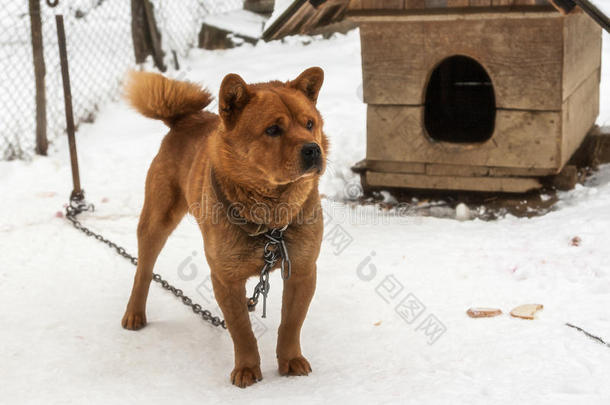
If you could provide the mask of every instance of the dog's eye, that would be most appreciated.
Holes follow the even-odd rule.
[[[313,122],[312,120],[308,120],[306,124],[306,128],[309,130],[311,130],[313,127]]]
[[[278,136],[280,135],[282,131],[280,127],[277,125],[273,125],[267,128],[266,127],[265,133],[268,135],[273,137]]]

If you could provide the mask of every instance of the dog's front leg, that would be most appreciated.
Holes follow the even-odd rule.
[[[260,368],[260,357],[258,351],[257,342],[252,330],[247,305],[246,292],[245,285],[247,280],[230,281],[226,281],[212,275],[212,280],[215,297],[223,313],[227,327],[233,340],[234,346],[235,367],[231,373],[231,380],[234,385],[244,388],[262,379],[262,374]]]
[[[314,263],[310,270],[302,273],[295,271],[291,277],[284,282],[281,323],[278,331],[277,356],[279,372],[282,375],[306,375],[312,371],[310,364],[301,352],[300,339],[301,328],[307,313],[309,305],[314,294],[316,281],[316,268]]]

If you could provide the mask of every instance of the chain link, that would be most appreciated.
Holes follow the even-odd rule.
[[[85,211],[94,211],[94,205],[85,203],[83,191],[72,194],[69,205],[66,208],[66,217],[76,229],[81,231],[88,236],[92,236],[97,240],[105,244],[116,251],[119,255],[129,260],[132,264],[137,266],[138,261],[136,257],[130,254],[122,247],[113,242],[83,225],[77,219],[77,215]],[[153,272],[153,281],[157,282],[161,287],[170,292],[185,305],[191,308],[194,313],[199,316],[205,321],[217,327],[227,328],[225,321],[218,317],[213,315],[209,310],[203,309],[201,305],[196,303],[181,290],[172,285],[158,274]]]
[[[262,318],[266,318],[266,300],[270,289],[269,276],[269,271],[272,270],[277,261],[281,259],[281,275],[284,280],[288,279],[291,274],[291,263],[283,237],[283,232],[287,229],[287,225],[282,228],[275,228],[270,230],[263,234],[268,240],[264,247],[263,259],[265,263],[262,267],[258,282],[254,289],[253,295],[248,301],[248,308],[251,312],[255,310],[260,295],[263,295],[263,303]]]

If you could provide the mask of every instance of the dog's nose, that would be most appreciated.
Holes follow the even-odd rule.
[[[314,167],[321,167],[321,151],[320,146],[316,143],[312,142],[304,145],[301,150],[301,154],[303,170],[306,171]]]

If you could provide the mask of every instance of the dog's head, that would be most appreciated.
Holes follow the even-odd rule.
[[[306,70],[295,79],[284,83],[276,81],[267,83],[247,84],[238,74],[230,74],[225,77],[221,85],[219,96],[219,114],[223,124],[221,153],[222,165],[239,181],[245,183],[259,183],[265,181],[267,186],[285,185],[320,176],[325,170],[328,141],[323,132],[323,120],[316,106],[318,94],[323,82],[324,72],[320,67],[313,67]]]

